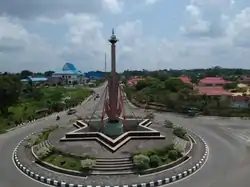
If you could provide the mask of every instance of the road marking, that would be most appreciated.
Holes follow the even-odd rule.
[[[145,177],[157,174],[163,173],[163,172],[171,170],[176,168],[183,164],[184,164],[192,158],[191,155],[188,159],[181,163],[175,166],[168,169],[157,172],[152,173],[143,175],[139,175],[139,177]]]
[[[37,182],[35,183],[39,183],[45,186],[49,186],[50,187],[54,185],[50,185],[37,180],[31,177],[22,171],[16,164],[14,160],[14,152],[13,150],[12,157],[12,161],[17,170],[24,176],[30,178],[31,180]]]
[[[67,176],[77,178],[83,179],[87,179],[88,177],[89,176],[84,177],[72,175],[62,173],[51,170],[44,167],[40,165],[35,163],[37,166],[50,172],[58,174]]]
[[[185,180],[189,178],[195,174],[203,168],[207,162],[210,155],[209,146],[207,146],[207,156],[205,160],[205,161],[201,167],[191,174],[183,178],[176,181],[172,182],[168,184],[162,185],[162,187],[171,185]]]
[[[231,128],[227,127],[228,128],[223,128],[223,126],[221,125],[219,125],[220,128],[225,131],[230,135],[235,138],[239,138],[244,141],[249,141],[250,139],[250,137],[246,135],[241,133],[242,132],[234,132],[236,131]]]

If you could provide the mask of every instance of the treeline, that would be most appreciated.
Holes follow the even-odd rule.
[[[53,71],[46,71],[42,73],[43,72],[33,72],[29,70],[23,70],[19,73],[4,72],[0,73],[0,75],[15,75],[21,79],[24,79],[28,77],[29,76],[42,76],[49,77],[55,72]],[[110,74],[108,73],[110,72],[94,71],[89,71],[92,73],[100,73],[106,75]]]
[[[154,77],[160,79],[165,79],[168,77],[178,77],[182,75],[186,75],[190,77],[193,83],[196,83],[197,79],[201,79],[205,77],[210,77],[221,76],[227,80],[232,80],[232,81],[236,80],[239,76],[246,75],[250,75],[250,69],[244,69],[236,68],[238,69],[232,68],[224,68],[217,66],[215,67],[204,69],[187,69],[177,70],[171,69],[167,70],[167,69],[155,71],[139,70],[127,70],[122,73],[122,75],[128,78],[132,76],[138,76],[147,77],[149,76]]]

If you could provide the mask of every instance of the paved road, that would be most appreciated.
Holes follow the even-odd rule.
[[[38,131],[42,128],[54,124],[62,123],[66,123],[69,122],[70,118],[74,118],[74,116],[68,116],[65,111],[59,114],[61,118],[60,121],[56,121],[56,115],[48,117],[48,118],[42,121],[36,122],[34,124],[30,124],[9,132],[5,134],[0,135],[0,172],[1,170],[0,179],[0,187],[16,187],[20,186],[25,187],[44,187],[44,185],[30,179],[25,176],[17,170],[12,161],[12,153],[17,144],[26,136],[33,132]],[[88,102],[84,108],[87,110],[94,107],[96,103],[92,101]],[[102,87],[94,89],[96,92],[100,92],[104,89],[103,85]],[[80,110],[84,107],[80,106],[82,107],[78,107],[78,110]]]
[[[210,150],[210,155],[208,161],[202,169],[193,176],[171,185],[181,187],[245,187],[250,185],[250,151],[247,147],[247,141],[250,136],[250,132],[249,121],[246,121],[234,119],[211,119],[206,117],[196,118],[183,118],[183,117],[168,113],[156,113],[156,120],[163,120],[168,119],[176,123],[187,127],[193,130],[202,136],[208,143]],[[28,178],[19,172],[12,163],[12,153],[17,143],[27,135],[46,126],[60,122],[61,123],[69,122],[69,117],[64,113],[60,114],[62,120],[58,121],[55,121],[55,115],[43,121],[39,122],[17,129],[6,134],[0,135],[0,171],[2,171],[0,177],[0,187],[5,187],[22,186],[26,187],[30,186],[35,187],[42,187],[45,186]],[[97,102],[92,100],[86,104],[86,106],[77,109],[88,114]],[[130,109],[142,113],[142,109]],[[96,92],[101,92],[103,88],[97,88]]]

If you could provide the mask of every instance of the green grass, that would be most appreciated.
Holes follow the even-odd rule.
[[[51,132],[58,128],[58,127],[56,124],[55,126],[51,126],[47,129],[44,130],[39,136],[39,142],[38,143],[42,142],[48,139],[49,136]]]
[[[21,123],[26,122],[30,120],[31,116],[38,118],[42,117],[45,113],[38,114],[34,112],[48,107],[48,105],[47,101],[51,100],[51,97],[56,93],[62,93],[62,98],[69,97],[73,99],[78,101],[82,101],[86,99],[90,94],[91,96],[91,90],[88,89],[84,87],[66,88],[62,87],[58,87],[56,88],[41,88],[41,93],[42,91],[43,95],[41,99],[37,101],[33,99],[25,98],[21,98],[18,104],[17,104],[8,108],[9,113],[8,118],[5,118],[0,116],[0,133],[2,133],[11,128]]]
[[[133,158],[137,155],[143,155],[149,157],[147,158],[151,158],[151,156],[157,156],[160,162],[156,165],[153,166],[150,160],[149,167],[150,168],[152,168],[167,164],[168,164],[182,157],[181,151],[174,146],[174,144],[170,145],[168,145],[162,148],[149,150],[148,151],[135,153],[133,156]],[[170,154],[172,151],[176,151],[177,154],[176,155],[174,158],[170,156]]]
[[[52,154],[45,158],[44,161],[53,165],[66,169],[77,171],[81,171],[81,162],[80,164],[81,159],[77,157],[74,157],[65,155],[61,155],[56,153],[52,153]]]

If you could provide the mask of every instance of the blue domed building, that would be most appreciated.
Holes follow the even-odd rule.
[[[70,63],[67,63],[63,66],[62,70],[58,71],[56,71],[56,72],[52,74],[52,78],[53,77],[61,78],[65,84],[79,84],[83,83],[83,79],[84,75],[81,71],[77,70],[74,64]]]

